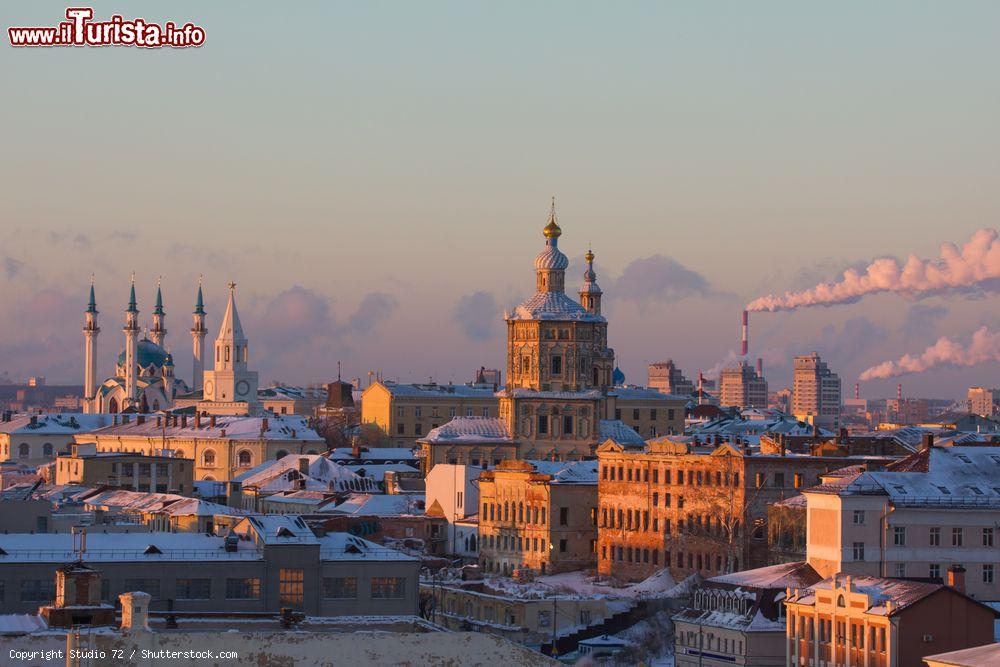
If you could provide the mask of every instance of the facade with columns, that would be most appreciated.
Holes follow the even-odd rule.
[[[249,343],[241,325],[235,301],[235,283],[230,283],[229,299],[214,349],[214,363],[212,369],[205,370],[205,339],[207,332],[202,288],[199,284],[191,331],[193,350],[192,387],[176,377],[173,358],[165,346],[167,331],[161,290],[158,285],[152,316],[152,326],[147,335],[140,337],[139,310],[133,281],[124,317],[124,346],[117,359],[115,375],[97,384],[97,341],[100,330],[94,288],[92,284],[83,330],[85,340],[84,411],[88,413],[149,412],[189,407],[211,414],[255,414],[261,409],[257,398],[258,374],[249,369]]]

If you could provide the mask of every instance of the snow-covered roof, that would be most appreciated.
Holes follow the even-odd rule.
[[[559,400],[595,400],[603,398],[601,391],[596,389],[592,390],[576,391],[541,391],[524,388],[515,388],[509,391],[505,390],[501,390],[497,395],[518,398],[544,399]]]
[[[690,397],[667,394],[654,389],[642,387],[625,386],[615,388],[608,394],[615,396],[623,400],[654,400],[678,402],[676,401],[686,402]]]
[[[87,550],[81,555],[84,561],[90,563],[125,561],[146,562],[170,561],[237,560],[256,560],[261,558],[261,553],[250,543],[241,540],[236,552],[226,552],[223,537],[197,533],[169,532],[143,533],[94,533],[87,534]],[[72,561],[81,557],[74,549],[74,535],[67,533],[37,533],[33,534],[0,534],[0,563],[41,562],[59,563]]]
[[[895,463],[890,469],[882,471],[870,471],[834,480],[806,490],[806,493],[828,493],[842,495],[887,495],[894,505],[948,507],[1000,507],[1000,446],[951,446],[947,447],[935,447],[915,453]]]
[[[374,464],[367,463],[363,464],[350,464],[343,466],[360,476],[373,479],[381,483],[384,479],[387,472],[406,473],[410,473],[419,472],[419,469],[413,466],[401,463],[383,464]]]
[[[234,440],[281,440],[312,441],[323,444],[325,440],[310,427],[307,418],[293,415],[271,415],[267,417],[233,416],[217,416],[214,427],[210,426],[210,418],[201,417],[200,427],[195,427],[195,418],[189,418],[186,426],[182,426],[180,421],[169,426],[157,425],[156,414],[145,416],[144,423],[140,424],[134,414],[127,424],[119,424],[104,427],[95,431],[95,436],[130,436],[164,438],[168,440],[198,438],[222,438]],[[264,429],[265,419],[267,424],[266,432]]]
[[[525,320],[574,321],[603,322],[607,320],[602,316],[589,313],[578,303],[562,292],[537,292],[517,306],[509,317],[510,320]]]
[[[980,646],[922,657],[922,661],[937,663],[954,667],[982,667],[986,665],[1000,665],[1000,643],[993,643]]]
[[[642,445],[646,443],[640,434],[631,427],[620,420],[599,420],[599,434],[601,439],[605,441],[609,439],[618,444],[625,445]]]
[[[233,526],[233,533],[242,534],[252,531],[260,542],[269,545],[292,544],[316,544],[317,539],[309,527],[300,517],[287,515],[273,514],[257,514],[245,518]]]
[[[412,450],[408,448],[379,447],[363,448],[359,451],[359,456],[355,457],[351,447],[334,448],[325,455],[329,458],[336,461],[349,460],[357,460],[377,462],[400,461],[416,460],[416,456]]]
[[[699,436],[718,435],[743,439],[751,444],[759,444],[760,436],[766,434],[782,434],[790,436],[812,436],[815,428],[806,422],[801,422],[790,416],[777,411],[748,410],[741,411],[739,416],[726,415],[704,423],[691,426],[687,434]],[[831,437],[833,432],[823,429],[817,429],[820,437]]]
[[[537,473],[545,474],[552,477],[551,483],[570,484],[598,484],[598,462],[594,460],[586,461],[561,461],[529,460],[525,462],[531,465]]]
[[[895,615],[898,611],[911,605],[946,587],[942,584],[903,579],[897,579],[862,576],[850,576],[850,590],[867,595],[869,604],[864,612],[875,615]],[[793,594],[787,601],[807,605],[816,605],[816,591],[823,590],[830,591],[845,587],[846,574],[825,579]],[[891,607],[886,605],[891,601]]]
[[[456,417],[442,426],[432,429],[422,441],[437,444],[464,443],[509,444],[513,442],[506,423],[503,419],[492,417]]]
[[[329,533],[317,539],[320,545],[320,559],[328,561],[419,561],[419,558],[363,539],[348,533],[339,532],[335,533]]]
[[[277,460],[267,461],[238,475],[234,480],[240,482],[244,488],[254,488],[263,493],[300,489],[315,491],[334,491],[338,492],[359,491],[373,491],[377,490],[374,480],[361,477],[342,465],[322,455],[309,455],[289,454]],[[305,460],[308,464],[305,475],[299,468],[300,460]]]
[[[42,630],[46,630],[48,626],[43,618],[37,614],[6,614],[0,616],[0,636],[7,635],[17,635],[26,634]]]
[[[87,507],[103,509],[107,511],[157,513],[173,516],[238,516],[246,514],[244,510],[199,499],[173,494],[142,492],[114,489],[93,494],[89,493],[80,494],[76,497]]]
[[[346,514],[361,516],[379,516],[420,515],[424,514],[424,499],[423,495],[407,494],[377,495],[367,494],[352,494],[342,503],[333,507],[327,507],[322,510],[329,513]]]
[[[812,566],[805,562],[800,561],[769,566],[721,575],[706,580],[710,582],[729,584],[747,588],[765,589],[770,588],[781,589],[790,588],[803,588],[818,582],[822,579]]]
[[[41,435],[45,434],[60,435],[70,435],[90,432],[104,427],[112,423],[112,414],[48,413],[39,415],[17,414],[12,416],[10,421],[0,422],[0,433],[12,434]]]
[[[423,397],[434,398],[442,396],[454,396],[466,398],[492,398],[494,394],[492,388],[478,387],[461,384],[446,384],[429,383],[421,384],[397,383],[384,380],[381,385],[395,397]]]
[[[275,400],[314,400],[325,401],[327,397],[327,390],[324,388],[309,388],[279,385],[274,385],[269,387],[258,390],[257,394],[259,399],[272,401]]]

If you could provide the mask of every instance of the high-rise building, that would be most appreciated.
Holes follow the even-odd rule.
[[[683,373],[674,363],[671,358],[663,362],[657,362],[648,365],[647,386],[663,393],[681,396],[688,396],[694,393],[695,387],[693,382],[685,377]]]
[[[835,429],[839,427],[841,403],[841,381],[838,375],[830,370],[825,362],[821,361],[817,351],[807,355],[795,356],[793,364],[793,376],[792,413],[801,420],[810,422],[820,427]]]
[[[723,369],[720,375],[720,405],[725,406],[764,408],[768,406],[768,394],[767,383],[762,374],[762,366],[755,368],[742,359],[735,367]]]
[[[967,396],[969,412],[986,417],[991,417],[1000,414],[1000,389],[980,387],[969,387]]]

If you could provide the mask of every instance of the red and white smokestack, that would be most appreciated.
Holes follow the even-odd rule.
[[[860,396],[860,383],[856,382],[854,389],[854,398],[859,400]]]
[[[742,316],[742,356],[748,356],[748,311],[744,309]]]
[[[897,400],[901,401],[903,397],[902,384],[900,383],[898,384],[897,385]]]

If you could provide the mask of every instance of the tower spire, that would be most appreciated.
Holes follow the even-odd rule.
[[[138,313],[136,296],[135,289],[135,272],[133,271],[131,275],[130,297],[129,300],[128,307],[126,312]]]
[[[154,309],[152,313],[163,315],[163,310],[162,295],[161,288],[162,276],[157,277],[157,290]]]
[[[195,307],[194,314],[199,315],[204,315],[205,313],[203,299],[202,286],[202,282],[203,276],[199,275],[199,280],[196,304]]]
[[[193,325],[190,331],[192,337],[193,353],[192,383],[195,390],[202,390],[204,377],[204,344],[207,331],[205,324],[205,313],[202,290],[202,276],[199,276],[199,282],[195,308],[193,312]]]
[[[150,333],[151,340],[157,345],[163,347],[165,338],[167,331],[165,325],[165,318],[162,299],[161,285],[162,277],[157,277],[157,289],[155,303],[152,313],[153,325]]]
[[[96,401],[97,371],[96,357],[97,349],[97,338],[100,331],[97,320],[98,311],[96,305],[94,281],[94,274],[91,275],[88,307],[85,312],[85,322],[83,332],[85,338],[84,395],[84,412],[100,412],[100,407]]]
[[[595,256],[589,245],[585,257],[587,264],[587,268],[584,273],[584,283],[580,291],[580,296],[581,304],[588,313],[595,315],[601,315],[601,301],[602,291],[596,281],[596,274],[593,264]]]

